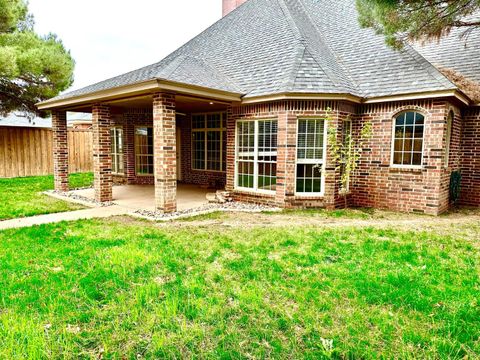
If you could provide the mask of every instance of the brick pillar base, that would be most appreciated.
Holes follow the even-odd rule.
[[[166,213],[175,212],[177,207],[176,194],[177,186],[176,171],[176,129],[175,106],[175,95],[168,93],[156,93],[153,97],[153,123],[154,145],[154,163],[155,185],[155,204],[157,212]]]
[[[111,170],[112,166],[111,151],[110,122],[110,111],[108,106],[98,104],[94,104],[92,111],[93,145],[94,169],[94,178],[95,200],[99,202],[105,202],[112,201],[112,182],[113,182]]]
[[[55,190],[64,192],[69,190],[68,175],[69,171],[68,166],[68,148],[67,139],[68,135],[67,130],[67,119],[65,111],[54,111],[52,115],[53,143],[54,173],[54,182]]]

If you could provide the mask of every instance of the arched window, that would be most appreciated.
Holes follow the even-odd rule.
[[[446,136],[445,157],[445,166],[447,169],[449,165],[450,153],[451,138],[452,132],[452,126],[454,118],[454,114],[451,110],[447,118],[447,131]]]
[[[394,123],[394,137],[392,153],[392,163],[394,166],[407,167],[418,167],[422,165],[423,157],[424,128],[425,124],[425,118],[423,114],[413,111],[407,111],[396,116]]]

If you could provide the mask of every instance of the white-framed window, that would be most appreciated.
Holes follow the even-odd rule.
[[[277,172],[277,144],[278,124],[278,120],[243,120],[236,123],[236,149],[235,184],[236,188],[256,191],[261,192],[275,192],[276,188]]]
[[[153,140],[153,127],[140,126],[135,128],[135,164],[136,174],[141,176],[146,175],[154,175],[154,163]]]
[[[343,148],[350,151],[354,150],[352,147],[353,143],[352,142],[352,123],[351,119],[344,119],[342,126],[342,144]],[[341,183],[341,190],[348,193],[350,190],[350,178],[349,176],[345,184]],[[340,174],[342,180],[346,171],[346,166],[343,161],[340,167]]]
[[[401,113],[395,117],[394,121],[393,130],[392,155],[392,166],[396,167],[415,168],[422,166],[423,154],[425,120],[424,115],[416,111],[407,111]]]
[[[297,130],[297,149],[296,172],[296,194],[301,195],[306,195],[310,196],[315,195],[321,196],[324,194],[325,178],[326,141],[327,143],[326,121],[323,119],[299,119]]]
[[[120,175],[120,174],[124,174],[124,148],[123,131],[123,127],[114,127],[110,129],[111,139],[111,145],[112,167],[112,173]]]
[[[223,113],[207,113],[205,114],[196,114],[192,115],[192,170],[220,171],[226,171],[226,115]]]
[[[450,111],[447,118],[447,131],[446,135],[445,156],[445,168],[449,168],[450,152],[452,131],[452,129],[454,118],[454,112]]]

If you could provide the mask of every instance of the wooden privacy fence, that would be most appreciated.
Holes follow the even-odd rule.
[[[16,127],[0,127],[0,178],[46,175],[53,174],[53,146],[52,129]],[[92,138],[92,134],[91,130],[68,129],[68,135],[69,157],[69,170],[71,173],[78,172],[89,172],[93,170]]]

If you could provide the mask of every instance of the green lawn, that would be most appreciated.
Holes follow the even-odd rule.
[[[133,359],[144,358],[283,358],[296,359],[337,358],[352,359],[387,358],[475,358],[480,352],[480,336],[479,223],[441,233],[351,228],[324,229],[292,225],[288,228],[243,228],[207,227],[171,224],[163,227],[147,222],[120,218],[100,221],[82,221],[0,232],[0,359],[75,358]]]
[[[42,194],[41,192],[53,189],[54,184],[53,180],[53,176],[41,176],[37,177],[31,177],[8,179],[0,179],[0,196],[1,200],[0,213],[0,220],[50,213],[81,209],[82,206],[58,200]],[[70,186],[73,188],[90,186],[93,181],[93,176],[90,172],[85,174],[74,174],[70,175]]]

